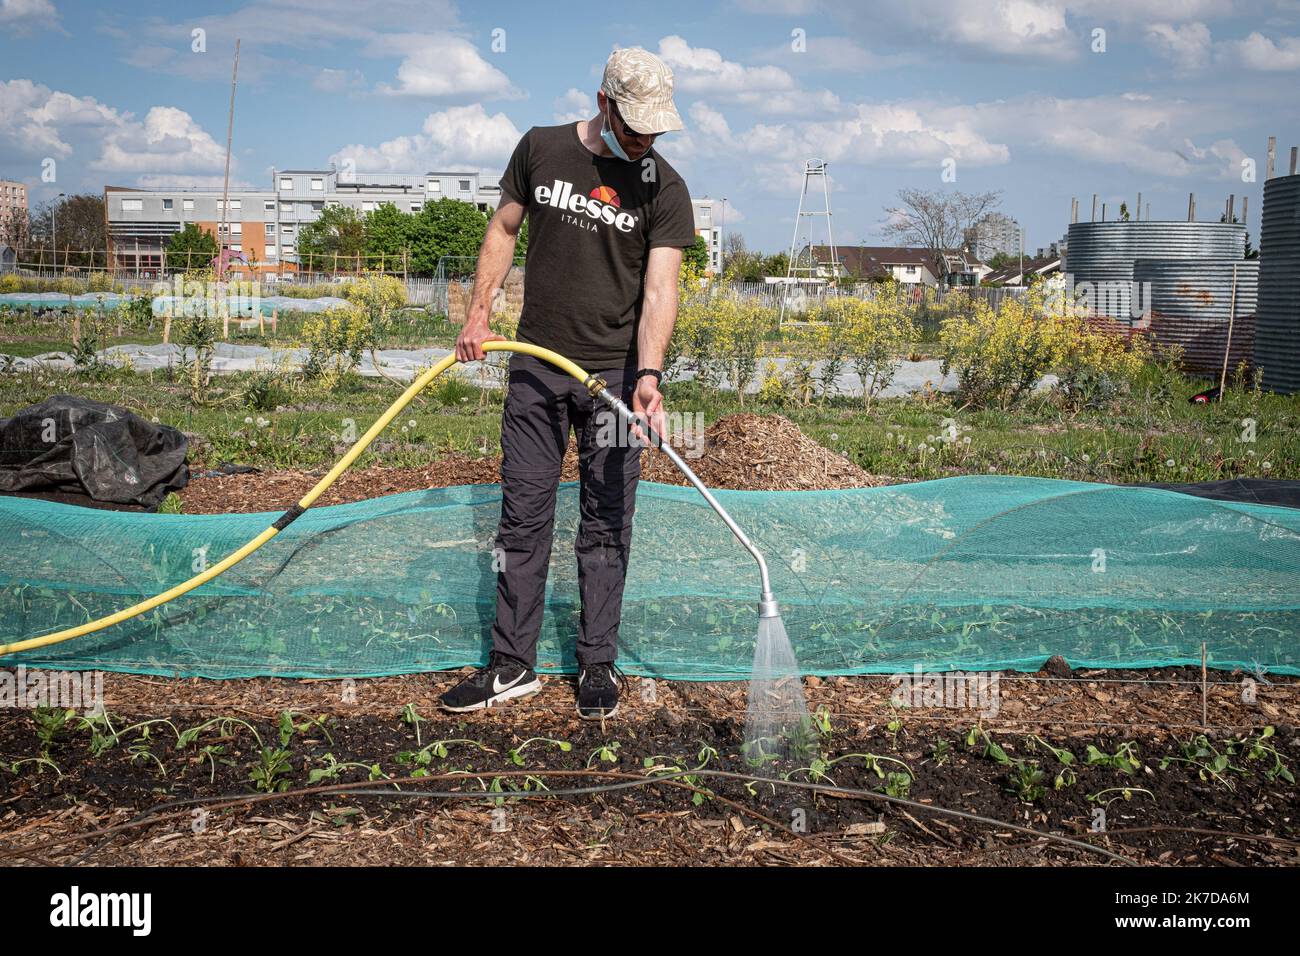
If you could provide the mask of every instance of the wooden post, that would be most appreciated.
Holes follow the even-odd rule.
[[[273,335],[277,333],[278,327],[278,306],[273,308],[272,321],[272,331]]]
[[[1095,222],[1097,213],[1097,204],[1098,196],[1094,192],[1092,202],[1092,208],[1091,221]]]
[[[1266,181],[1271,180],[1274,173],[1276,153],[1276,137],[1271,135],[1268,139],[1266,169]]]
[[[1207,668],[1207,645],[1203,640],[1202,645],[1202,729],[1208,729],[1208,691]]]
[[[1136,220],[1138,221],[1142,221],[1142,195],[1140,191],[1137,195]]]
[[[1235,263],[1233,267],[1231,299],[1230,304],[1230,313],[1220,386],[1219,401],[1223,400],[1226,387],[1226,375],[1228,367],[1235,315],[1236,296],[1238,273],[1238,267]]]
[[[1300,147],[1292,147],[1290,157],[1290,175],[1294,176],[1297,174],[1298,164],[1300,164]]]
[[[1242,205],[1242,224],[1248,227],[1248,196],[1243,196]]]
[[[1195,222],[1196,213],[1195,198],[1194,193],[1189,194],[1188,218],[1187,222]]]
[[[1102,204],[1101,221],[1105,224],[1107,217],[1107,203],[1103,202]]]

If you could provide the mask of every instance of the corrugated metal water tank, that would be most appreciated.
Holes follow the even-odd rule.
[[[1183,366],[1189,370],[1218,376],[1222,369],[1230,317],[1232,321],[1232,335],[1228,369],[1231,375],[1241,362],[1251,363],[1253,355],[1259,262],[1255,260],[1205,259],[1138,259],[1134,267],[1134,281],[1149,300],[1151,313],[1150,334],[1161,346],[1179,345],[1183,350]],[[1235,313],[1233,307],[1234,268],[1236,273]]]
[[[1150,304],[1133,297],[1134,265],[1137,260],[1210,258],[1240,260],[1245,254],[1246,227],[1235,223],[1168,221],[1112,222],[1080,222],[1069,225],[1067,255],[1062,271],[1071,276],[1076,288],[1085,283],[1091,287],[1093,313],[1125,321],[1135,321],[1141,318]]]
[[[1300,391],[1300,174],[1272,179],[1265,183],[1260,244],[1261,258],[1254,358],[1256,366],[1262,370],[1264,388],[1289,395]]]

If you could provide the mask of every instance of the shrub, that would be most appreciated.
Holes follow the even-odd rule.
[[[916,333],[909,309],[897,283],[891,281],[881,285],[870,298],[840,297],[830,301],[823,311],[829,318],[833,337],[842,344],[844,358],[859,378],[865,407],[869,408],[872,400],[891,383],[896,372],[899,358]]]

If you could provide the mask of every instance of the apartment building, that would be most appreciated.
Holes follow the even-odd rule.
[[[707,272],[718,275],[722,269],[722,224],[715,221],[716,217],[722,210],[722,201],[705,197],[692,200],[695,231],[697,235],[704,238],[709,251],[709,266]]]
[[[25,232],[25,225],[29,214],[27,186],[20,182],[0,179],[0,242],[14,243],[19,237],[20,233]]]
[[[446,171],[418,174],[341,172],[334,168],[272,170],[271,189],[230,189],[224,208],[221,188],[138,189],[106,185],[104,196],[111,260],[117,268],[149,272],[162,268],[162,253],[171,236],[191,223],[219,238],[235,260],[241,258],[258,272],[293,272],[301,269],[330,270],[334,264],[301,261],[296,244],[302,227],[318,218],[328,206],[346,206],[363,215],[391,202],[401,212],[418,213],[426,202],[449,198],[474,204],[479,209],[490,214],[500,202],[500,190],[495,177],[489,180],[476,172]]]

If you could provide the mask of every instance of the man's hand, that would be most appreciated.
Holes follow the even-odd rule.
[[[632,411],[643,420],[648,422],[651,428],[662,438],[665,432],[666,417],[663,408],[663,397],[658,388],[657,380],[651,374],[640,378],[636,385],[632,401]],[[650,439],[640,427],[632,425],[633,434],[636,439],[646,445],[650,445]]]
[[[481,361],[486,357],[482,347],[484,342],[493,341],[505,341],[505,337],[491,332],[486,312],[476,314],[477,310],[472,309],[456,341],[455,352],[457,359],[462,362]]]

